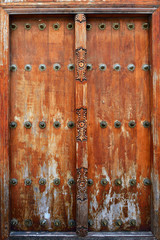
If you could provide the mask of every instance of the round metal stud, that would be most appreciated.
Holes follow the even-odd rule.
[[[151,185],[151,180],[147,178],[145,178],[143,182],[145,186],[147,186]]]
[[[142,67],[143,70],[145,71],[149,71],[150,69],[150,65],[146,64],[145,63]]]
[[[116,179],[115,182],[116,187],[117,186],[121,186],[122,184],[122,180],[120,179]]]
[[[39,126],[42,130],[43,129],[46,127],[46,123],[43,121],[42,120],[39,124]]]
[[[71,71],[73,71],[75,69],[74,64],[69,64],[68,66],[68,70]]]
[[[92,24],[88,24],[90,23],[86,24],[86,30],[88,31],[92,29]]]
[[[116,128],[120,128],[121,126],[121,122],[117,120],[117,121],[114,122],[115,129]]]
[[[68,30],[72,30],[73,28],[73,24],[72,23],[68,23],[67,26],[67,27]]]
[[[100,24],[98,25],[100,26],[98,26],[100,30],[105,30],[106,26],[106,24],[102,23]]]
[[[32,68],[30,64],[26,64],[28,65],[25,65],[25,71],[31,71]]]
[[[24,222],[25,226],[27,227],[31,227],[32,225],[33,224],[31,219],[26,219]]]
[[[105,227],[108,225],[108,221],[106,219],[102,219],[101,221],[101,225]]]
[[[41,23],[37,26],[40,28],[38,29],[42,31],[46,28],[46,24],[45,23]]]
[[[120,226],[118,227],[122,226],[123,223],[122,222],[120,219],[116,220],[115,224],[116,222],[116,226]]]
[[[47,220],[45,219],[41,219],[40,221],[40,225],[43,227],[47,225]]]
[[[71,227],[75,227],[76,224],[74,220],[69,220],[68,224],[70,228]]]
[[[59,71],[61,69],[61,65],[57,63],[56,62],[53,66],[53,68],[55,71]]]
[[[136,125],[135,121],[133,120],[131,120],[128,124],[130,128],[134,128]]]
[[[30,23],[26,23],[25,26],[25,27],[26,30],[30,30],[31,28],[31,24]]]
[[[10,128],[15,129],[17,127],[17,123],[15,121],[11,121],[13,122],[10,122]]]
[[[129,30],[133,30],[135,27],[136,26],[132,23],[127,23],[127,27]]]
[[[120,64],[115,64],[114,63],[113,68],[115,71],[120,71],[121,69],[121,68]]]
[[[131,227],[132,226],[136,226],[136,220],[135,219],[131,219],[130,222]]]
[[[61,225],[61,224],[60,220],[56,219],[54,222],[54,225],[57,227]]]
[[[26,121],[24,124],[25,128],[30,129],[32,127],[32,123],[30,121]]]
[[[46,70],[46,66],[44,64],[40,64],[39,67],[40,72],[41,71],[45,71]]]
[[[88,186],[92,186],[93,184],[93,180],[92,179],[88,179]]]
[[[31,179],[27,178],[26,180],[25,178],[25,184],[26,186],[30,186],[32,183]]]
[[[102,186],[106,186],[108,183],[107,179],[103,178],[102,180],[101,178],[101,184]]]
[[[107,122],[105,121],[101,121],[100,124],[101,129],[102,128],[106,128],[107,126]]]
[[[69,121],[67,124],[68,128],[72,128],[70,129],[74,128],[75,125],[73,121]]]
[[[143,22],[142,27],[144,30],[148,30],[149,28],[149,23],[144,23]]]
[[[59,121],[55,121],[53,124],[54,127],[56,128],[60,128],[61,125]]]
[[[17,226],[18,224],[18,220],[14,218],[15,219],[11,219],[11,222],[10,222],[12,226]]]
[[[106,64],[99,64],[99,68],[101,71],[105,71],[107,67]]]
[[[53,23],[53,29],[55,30],[59,30],[60,26],[60,24],[59,23],[55,23],[54,25]]]
[[[17,66],[14,64],[13,63],[10,67],[10,71],[14,72],[17,71]]]
[[[18,184],[18,180],[14,178],[13,177],[10,181],[10,184],[15,186],[16,185]]]
[[[118,30],[120,28],[120,24],[118,23],[113,23],[112,27],[113,27],[114,30]]]
[[[151,125],[151,123],[150,122],[145,120],[143,123],[143,125],[145,128],[149,128]]]
[[[68,184],[71,186],[73,186],[75,184],[75,180],[72,178],[68,180]]]
[[[93,222],[90,218],[88,221],[88,224],[90,227],[93,226],[94,223]]]
[[[14,23],[12,23],[10,27],[12,29],[10,30],[14,30],[13,31],[17,29],[17,25]]]
[[[132,186],[136,186],[136,179],[130,179],[129,182],[130,185]]]
[[[53,182],[55,186],[56,184],[57,186],[60,185],[60,179],[59,178],[55,178]]]
[[[133,64],[129,64],[127,67],[129,71],[133,72],[135,69],[135,65]]]
[[[87,67],[86,67],[88,71],[91,71],[92,69],[92,64],[87,64]]]
[[[45,185],[46,183],[46,179],[42,178],[39,180],[39,184],[41,185]]]

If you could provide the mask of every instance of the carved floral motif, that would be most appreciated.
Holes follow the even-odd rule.
[[[76,114],[78,115],[77,118],[77,135],[76,137],[77,141],[86,141],[87,139],[87,109],[85,108],[80,108],[76,110]]]
[[[82,47],[81,47],[77,49],[76,50],[76,57],[77,55],[76,63],[76,67],[77,73],[76,80],[80,81],[81,82],[85,81],[87,80],[86,75],[86,58],[87,50]]]
[[[77,200],[84,201],[88,199],[87,190],[87,175],[88,171],[87,168],[82,167],[78,169],[77,170]]]

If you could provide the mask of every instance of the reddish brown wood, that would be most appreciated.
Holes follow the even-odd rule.
[[[86,52],[87,54],[86,47],[86,18],[84,14],[79,14],[75,16],[75,51],[76,57],[75,61],[76,69],[75,77],[76,81],[76,114],[77,118],[76,123],[77,121],[76,132],[76,158],[77,180],[77,209],[76,219],[77,225],[76,231],[79,236],[83,236],[87,235],[88,229],[88,203],[87,182],[88,162],[87,139],[87,90],[86,67]]]

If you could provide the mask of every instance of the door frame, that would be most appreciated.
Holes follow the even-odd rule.
[[[142,1],[132,0],[133,4],[126,3],[122,5],[121,0],[113,1],[114,3],[99,2],[90,4],[75,2],[68,2],[67,4],[63,2],[23,2],[16,2],[6,0],[0,4],[0,240],[15,239],[48,239],[80,239],[75,235],[77,234],[72,232],[65,233],[61,232],[57,233],[25,232],[10,232],[10,226],[9,221],[10,217],[9,202],[9,128],[8,123],[9,111],[9,66],[10,62],[9,29],[9,21],[10,15],[27,14],[73,14],[75,15],[79,13],[86,14],[113,14],[142,15],[147,14],[150,18],[150,42],[151,76],[150,86],[151,90],[151,128],[152,142],[151,140],[152,154],[151,178],[152,184],[151,219],[151,232],[115,232],[117,233],[101,232],[97,233],[89,232],[88,236],[84,239],[118,239],[144,239],[155,239],[160,240],[160,159],[160,112],[157,111],[160,109],[160,53],[160,46],[159,42],[160,32],[160,14],[159,1],[153,0],[140,0]]]

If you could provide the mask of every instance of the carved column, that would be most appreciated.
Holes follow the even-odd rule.
[[[76,209],[77,213],[77,217],[76,221],[77,223],[77,227],[76,231],[79,236],[86,236],[88,232],[88,205],[87,182],[88,163],[87,140],[87,90],[86,67],[86,53],[87,55],[86,46],[86,18],[84,14],[77,14],[75,18],[75,52],[76,56],[75,60],[76,72],[76,117],[77,124],[76,125],[76,158],[77,180],[77,207]]]

